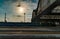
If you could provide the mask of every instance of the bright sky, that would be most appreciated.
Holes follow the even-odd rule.
[[[10,22],[24,22],[24,13],[26,13],[26,17],[25,15],[26,19],[25,17],[26,22],[31,22],[32,12],[35,8],[36,9],[38,1],[39,0],[0,0],[0,21],[4,21],[4,14],[6,11],[7,15],[7,21]],[[20,7],[17,6],[20,5]]]

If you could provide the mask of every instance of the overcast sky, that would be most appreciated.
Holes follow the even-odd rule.
[[[24,14],[23,13],[26,13],[26,17],[25,15],[26,19],[26,22],[31,22],[32,12],[35,8],[36,9],[38,1],[39,0],[0,0],[0,21],[4,21],[4,14],[7,13],[7,21],[10,22],[24,22]],[[17,6],[20,5],[20,7]],[[22,11],[23,11],[24,12],[22,12]]]

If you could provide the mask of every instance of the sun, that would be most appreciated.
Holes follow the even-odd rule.
[[[22,7],[16,7],[15,11],[17,15],[25,16],[24,15],[25,11],[26,13],[26,8],[21,6]]]
[[[24,13],[25,11],[24,12],[25,8],[23,7],[18,7],[18,12],[20,13]]]
[[[23,16],[25,15],[23,14],[28,12],[28,5],[24,3],[22,3],[18,6],[15,6],[14,9],[15,14],[14,12],[14,14]]]

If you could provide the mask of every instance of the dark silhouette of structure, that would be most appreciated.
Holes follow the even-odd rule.
[[[6,18],[6,14],[5,12],[5,17],[4,21],[7,22]]]
[[[34,13],[32,14],[36,14],[31,16],[33,16],[32,19],[32,23],[43,24],[48,25],[52,25],[50,24],[55,25],[59,25],[60,23],[60,15],[59,17],[60,13],[59,11],[60,9],[59,8],[60,4],[60,0],[39,0],[37,8],[35,12],[36,13],[32,12]]]

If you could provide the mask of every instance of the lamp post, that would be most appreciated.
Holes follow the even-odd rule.
[[[24,23],[25,21],[25,17],[26,13],[24,13]]]
[[[5,17],[4,21],[7,22],[6,18],[6,14],[5,12]]]

